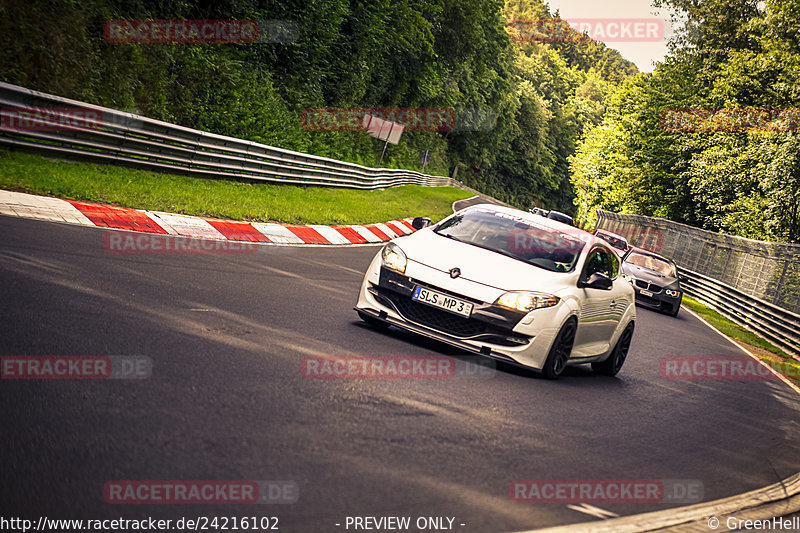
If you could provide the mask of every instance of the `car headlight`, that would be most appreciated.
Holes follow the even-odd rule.
[[[404,273],[407,265],[407,258],[404,252],[395,244],[390,242],[381,251],[382,262],[383,266],[400,273]]]
[[[665,292],[666,295],[672,297],[677,297],[680,295],[680,291],[668,289],[666,289]]]
[[[537,309],[546,308],[554,306],[560,301],[559,297],[545,293],[522,291],[510,291],[501,295],[495,302],[496,305],[509,309],[527,312]]]
[[[622,278],[630,283],[634,283],[634,278],[628,274],[622,273],[621,276]]]

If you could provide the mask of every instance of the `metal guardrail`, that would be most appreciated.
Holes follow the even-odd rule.
[[[797,298],[800,264],[800,246],[795,244],[767,242],[720,234],[659,218],[628,214],[621,214],[598,210],[597,227],[629,237],[631,244],[665,255],[675,261],[680,272],[688,279],[681,284],[688,295],[709,306],[732,321],[755,332],[788,353],[800,356],[800,315],[795,312],[800,305]]]
[[[698,273],[679,267],[679,272],[687,279],[680,284],[688,295],[712,308],[738,325],[752,330],[788,353],[800,356],[800,316],[762,300],[748,295],[728,285]]]
[[[621,214],[598,210],[597,226],[627,237],[630,243],[662,254],[672,259],[676,264],[724,283],[744,293],[794,313],[800,313],[800,244],[762,241],[708,231],[661,218],[630,214]]]
[[[459,186],[451,178],[398,169],[373,168],[196,130],[132,114],[48,94],[0,82],[0,146],[23,150],[56,157],[71,158],[209,178],[260,181],[285,184],[363,189],[377,189],[409,184],[428,186]],[[88,125],[45,128],[29,127],[19,122],[20,112],[37,110],[52,117],[62,117],[67,123],[77,109],[89,112],[100,118]]]

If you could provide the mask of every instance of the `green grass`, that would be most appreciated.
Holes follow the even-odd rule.
[[[375,191],[293,186],[203,179],[131,169],[115,166],[50,160],[39,156],[0,149],[0,189],[4,189],[134,208],[238,220],[312,224],[358,224],[379,222],[416,216],[427,216],[436,221],[452,213],[451,204],[456,200],[474,196],[469,191],[448,187],[426,187],[410,185]]]

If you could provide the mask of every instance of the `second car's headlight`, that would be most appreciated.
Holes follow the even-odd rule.
[[[680,295],[680,291],[668,289],[666,289],[665,292],[668,296],[673,297],[677,297]]]
[[[407,265],[407,258],[404,252],[395,244],[390,242],[381,251],[382,262],[383,266],[400,273],[404,273]]]
[[[546,293],[522,291],[511,291],[503,294],[495,301],[495,305],[519,311],[528,312],[537,309],[555,306],[560,301],[558,297]]]

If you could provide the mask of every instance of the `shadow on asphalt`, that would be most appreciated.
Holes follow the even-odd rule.
[[[375,334],[400,339],[412,345],[433,351],[473,364],[480,364],[484,366],[494,368],[495,371],[510,375],[549,382],[537,371],[516,365],[466,352],[443,342],[392,326],[386,329],[382,329],[371,326],[359,320],[355,320],[350,323],[359,328],[370,331]],[[591,378],[606,383],[621,382],[620,378],[601,375],[593,371],[589,364],[567,367],[557,381],[573,378]]]

